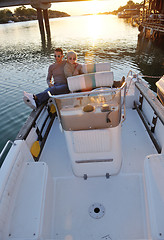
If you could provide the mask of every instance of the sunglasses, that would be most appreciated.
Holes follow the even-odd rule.
[[[56,57],[59,58],[63,55],[54,55],[55,57],[56,59]]]
[[[70,57],[69,60],[76,60],[76,58]]]

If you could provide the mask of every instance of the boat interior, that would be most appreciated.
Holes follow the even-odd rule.
[[[48,102],[32,112],[16,138],[0,170],[0,240],[33,240],[37,239],[50,240],[84,240],[157,239],[164,239],[164,190],[163,186],[164,176],[164,108],[153,93],[137,75],[130,71],[125,79],[117,82],[114,78],[110,63],[84,65],[85,74],[68,78],[68,85],[71,93],[63,95],[51,96]]]

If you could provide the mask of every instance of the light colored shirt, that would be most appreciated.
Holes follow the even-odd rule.
[[[76,64],[72,64],[68,62],[67,61],[64,67],[64,71],[66,79],[67,78],[74,75],[74,72],[77,67],[78,70],[78,74],[82,74],[83,73],[82,70],[82,65],[77,63]]]

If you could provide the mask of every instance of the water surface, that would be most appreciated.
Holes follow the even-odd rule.
[[[57,47],[62,47],[65,53],[71,49],[75,50],[78,54],[79,61],[83,63],[87,61],[92,62],[111,62],[115,79],[121,79],[123,75],[126,75],[130,69],[142,74],[152,76],[162,76],[164,73],[164,50],[156,46],[152,45],[151,41],[144,40],[138,41],[138,31],[137,27],[133,27],[123,19],[118,19],[117,16],[107,15],[92,16],[87,16],[60,18],[50,20],[51,34],[51,43],[47,43],[46,46],[42,45],[37,21],[24,22],[20,23],[0,24],[0,31],[0,107],[1,111],[0,118],[0,152],[8,139],[14,140],[19,130],[27,118],[32,109],[25,105],[22,99],[22,95],[23,90],[33,93],[37,93],[47,88],[46,81],[47,70],[49,65],[54,62],[53,49]],[[155,83],[157,79],[153,79],[144,78],[149,82],[152,89],[156,91]]]

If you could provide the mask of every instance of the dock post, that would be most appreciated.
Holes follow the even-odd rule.
[[[39,25],[40,32],[42,41],[42,43],[45,43],[45,33],[43,19],[42,10],[39,8],[37,8],[37,17]]]
[[[43,9],[43,13],[45,24],[45,25],[47,36],[48,42],[51,38],[50,26],[49,22],[48,11],[47,9]]]
[[[47,36],[47,40],[50,41],[51,36],[50,32],[50,28],[48,14],[48,8],[52,7],[51,6],[51,3],[44,3],[40,1],[42,0],[30,0],[30,2],[31,6],[37,10],[37,20],[38,18],[39,27],[41,35],[42,42],[44,45],[46,40],[45,37],[45,28],[46,30]],[[44,21],[43,23],[43,19],[44,17]],[[44,25],[45,22],[45,27]]]

